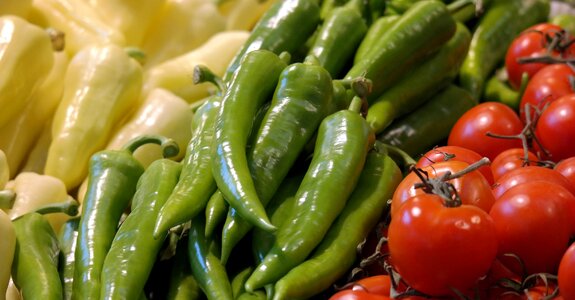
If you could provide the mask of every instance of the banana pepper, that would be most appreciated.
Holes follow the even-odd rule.
[[[0,190],[2,190],[10,179],[10,169],[7,158],[4,152],[0,148]]]
[[[226,30],[252,30],[255,25],[264,13],[276,0],[224,0],[219,3],[218,7],[223,15],[226,17]]]
[[[167,0],[159,14],[152,22],[155,26],[151,26],[145,36],[141,48],[146,54],[146,67],[152,66],[190,51],[196,48],[208,40],[213,35],[224,30],[226,25],[226,19],[221,15],[216,6],[211,0]]]
[[[146,95],[155,88],[163,88],[168,90],[190,103],[197,101],[206,97],[210,94],[210,88],[214,88],[210,83],[192,84],[192,78],[193,70],[198,65],[205,65],[217,75],[222,76],[230,62],[237,52],[247,39],[249,35],[249,31],[225,31],[216,34],[198,48],[153,67],[147,70],[144,75],[144,88],[143,93]]]
[[[8,215],[4,211],[0,210],[0,235],[2,242],[0,242],[0,300],[4,300],[8,287],[11,274],[11,268],[15,250],[16,240],[15,232],[11,221]]]
[[[53,54],[51,41],[49,36],[43,29],[30,23],[25,19],[15,16],[2,16],[0,19],[0,71],[0,108],[0,128],[4,127],[14,115],[20,114],[27,104],[33,91],[46,77],[50,71],[53,63]]]
[[[0,3],[0,15],[15,15],[26,19],[28,15],[31,8],[32,0],[2,0]],[[0,290],[0,298],[2,293]]]
[[[0,149],[3,149],[7,156],[10,167],[12,177],[17,173],[33,145],[40,135],[48,119],[52,117],[60,101],[64,84],[64,75],[69,60],[67,55],[63,52],[54,52],[54,63],[51,70],[46,79],[32,94],[28,103],[22,113],[15,115],[11,121],[0,130]]]
[[[126,44],[124,36],[118,29],[106,22],[97,13],[95,9],[83,0],[35,0],[33,2],[29,20],[33,23],[45,28],[50,27],[57,28],[65,33],[66,39],[66,45],[65,50],[71,58],[84,47],[90,44],[99,43],[113,43],[122,46]]]
[[[51,127],[53,118],[50,118],[44,125],[43,129],[39,136],[30,150],[25,162],[19,172],[28,172],[43,173],[47,157],[47,155],[51,142],[52,138]]]
[[[81,50],[70,62],[66,72],[64,89],[62,99],[55,113],[52,125],[52,141],[49,149],[44,173],[61,179],[69,190],[78,186],[87,175],[90,156],[96,152],[104,148],[121,120],[131,113],[138,103],[142,84],[142,69],[138,62],[129,56],[123,48],[112,44],[106,45],[92,45]]]

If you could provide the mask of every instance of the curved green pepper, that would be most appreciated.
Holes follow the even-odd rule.
[[[144,171],[144,167],[131,155],[139,146],[149,143],[156,143],[161,145],[164,150],[164,156],[174,156],[179,150],[175,141],[157,136],[143,136],[130,141],[122,150],[105,150],[98,152],[91,157],[87,191],[82,207],[82,212],[79,226],[77,243],[75,253],[73,299],[100,299],[100,281],[102,268],[105,257],[109,250],[117,230],[121,215],[129,205],[136,190],[136,186],[140,176]],[[132,207],[138,204],[133,202]]]
[[[379,49],[374,45],[377,45],[377,42],[380,37],[385,34],[400,17],[399,15],[394,15],[390,16],[383,16],[379,18],[374,22],[369,27],[365,35],[360,43],[357,48],[354,57],[354,64],[368,56],[370,52]]]
[[[291,222],[287,223],[278,230],[275,243],[263,260],[252,274],[246,283],[246,291],[253,291],[277,280],[287,273],[290,269],[302,262],[320,242],[332,223],[343,208],[356,183],[364,164],[372,134],[368,124],[358,111],[343,110],[326,117],[319,126],[316,146],[311,163],[296,194],[296,203],[290,217]],[[357,96],[350,106],[355,110],[359,100]]]
[[[327,71],[322,67],[313,63],[313,59],[309,57],[307,62],[292,64],[286,68],[282,72],[269,109],[263,119],[252,146],[248,151],[247,158],[250,174],[261,203],[266,206],[294,164],[300,153],[317,129],[323,118],[328,115],[333,97],[333,85],[331,77]],[[251,228],[250,223],[243,219],[234,207],[228,214],[224,227],[222,237],[222,260],[225,264],[232,249],[245,235]]]
[[[345,207],[314,252],[308,259],[291,270],[275,284],[273,300],[290,299],[300,299],[309,298],[326,289],[347,272],[356,259],[357,246],[363,241],[381,218],[388,207],[387,200],[391,198],[396,187],[402,179],[401,171],[394,161],[387,154],[372,151],[367,156],[365,165],[357,184]]]
[[[434,94],[448,85],[457,77],[461,65],[467,53],[471,38],[471,34],[467,28],[462,24],[458,22],[456,32],[448,42],[441,47],[439,51],[420,65],[416,67],[413,71],[387,90],[379,97],[370,103],[369,109],[366,119],[376,134],[382,132],[395,118],[405,115],[414,110],[428,99]]]
[[[180,163],[167,159],[160,159],[153,162],[140,177],[134,197],[134,201],[137,205],[133,206],[130,213],[118,229],[103,264],[101,278],[101,299],[135,299],[143,293],[144,286],[163,243],[164,239],[155,239],[151,233],[159,211],[172,192],[178,181],[182,167]]]
[[[57,237],[50,224],[41,214],[33,212],[34,213],[28,213],[14,220],[13,225],[16,235],[16,246],[12,268],[12,277],[16,286],[20,289],[24,299],[30,299],[61,300],[63,296],[62,286],[58,271],[58,262],[59,250]]]
[[[191,271],[187,248],[188,242],[186,238],[182,238],[178,242],[175,255],[172,262],[170,272],[170,278],[166,295],[166,300],[196,300],[201,299],[202,294],[203,294],[196,280],[193,276]]]
[[[217,226],[224,222],[229,208],[227,203],[223,196],[218,189],[210,198],[206,204],[205,215],[206,220],[205,233],[206,237],[211,237],[215,230]]]
[[[78,229],[80,218],[76,217],[70,219],[63,224],[58,237],[60,250],[59,257],[59,271],[63,292],[63,299],[67,300],[72,298],[73,284],[76,245],[78,234]]]

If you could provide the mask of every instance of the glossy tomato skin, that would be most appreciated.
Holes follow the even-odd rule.
[[[459,196],[464,204],[469,204],[474,205],[488,212],[495,201],[495,198],[492,192],[491,186],[487,181],[483,175],[476,170],[461,177],[453,179],[449,181],[455,188]],[[426,194],[424,190],[415,188],[414,185],[421,182],[420,178],[412,171],[400,182],[393,195],[391,205],[391,214],[392,218],[405,201],[416,195]],[[428,174],[429,178],[438,178],[447,172],[456,173],[463,170],[470,165],[466,162],[450,160],[450,161],[439,162],[421,169]]]
[[[575,76],[575,70],[565,64],[553,64],[544,67],[538,71],[528,83],[521,100],[520,105],[520,119],[525,122],[525,107],[528,103],[532,107],[542,109],[545,104],[566,95],[574,93],[573,89],[569,81],[569,76]],[[533,118],[533,110],[530,110],[531,114]]]
[[[390,300],[391,298],[384,296],[375,294],[371,294],[367,292],[363,291],[353,290],[342,290],[333,295],[328,299],[331,300]]]
[[[566,202],[556,196],[561,186],[545,181],[530,181],[512,187],[499,198],[493,206],[489,214],[494,219],[499,246],[498,250],[499,258],[506,266],[516,273],[522,274],[520,265],[516,259],[502,256],[511,253],[516,255],[522,260],[528,274],[542,272],[555,273],[562,255],[567,248],[569,239],[573,231]]]
[[[351,289],[354,290],[367,292],[373,294],[389,297],[391,288],[391,280],[389,275],[374,275],[376,276],[371,276],[363,278],[359,280],[354,283]]]
[[[508,172],[498,179],[493,186],[493,193],[496,199],[497,199],[510,188],[519,184],[531,181],[537,181],[539,180],[552,182],[561,185],[575,195],[575,187],[565,177],[555,170],[540,166],[528,166],[516,169],[515,169]]]
[[[568,158],[560,161],[555,165],[554,170],[558,172],[568,179],[572,186],[575,186],[575,156]]]
[[[575,299],[575,242],[569,246],[569,247],[563,256],[560,262],[558,273],[558,283],[561,296],[565,299]]]
[[[420,168],[431,165],[435,163],[450,160],[462,161],[467,163],[472,164],[480,160],[483,157],[476,152],[472,150],[458,146],[441,146],[430,150],[421,157],[417,162],[415,167]],[[490,184],[494,184],[494,178],[493,173],[489,165],[485,165],[478,169],[488,182]]]
[[[448,137],[447,145],[463,147],[474,151],[483,156],[485,156],[492,160],[500,153],[507,149],[521,147],[521,141],[517,139],[504,139],[487,136],[488,132],[493,134],[504,135],[516,135],[520,133],[524,126],[516,113],[509,107],[503,103],[495,102],[483,102],[472,108],[461,116],[452,128]]]
[[[524,159],[524,148],[512,148],[504,151],[494,158],[490,166],[494,179],[497,180],[506,173],[510,171],[524,166],[535,165],[538,160],[537,156],[532,152],[528,150],[528,158],[526,162]]]
[[[575,155],[575,94],[570,94],[561,97],[551,102],[543,111],[537,121],[535,134],[541,144],[549,153],[548,158],[556,162],[570,157]]]
[[[522,73],[527,72],[529,79],[547,64],[534,62],[530,63],[519,63],[518,59],[524,57],[540,57],[546,54],[546,47],[550,45],[547,37],[553,37],[563,29],[560,26],[547,23],[541,23],[530,27],[524,31],[513,40],[508,49],[505,58],[505,68],[506,68],[510,85],[517,90],[521,84]],[[554,50],[550,53],[554,56],[559,57],[564,56],[559,51]]]
[[[396,216],[392,218],[389,229],[389,246],[392,265],[409,286],[423,293],[434,296],[452,295],[452,287],[462,292],[472,288],[488,271],[497,254],[497,242],[495,234],[495,224],[486,212],[473,205],[463,205],[456,207],[445,207],[441,197],[433,194],[424,194],[412,198],[403,204]]]

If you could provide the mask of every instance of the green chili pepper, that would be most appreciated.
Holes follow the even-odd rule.
[[[459,78],[459,82],[460,86],[470,91],[474,98],[479,101],[484,91],[485,82],[487,79],[504,58],[508,47],[516,36],[523,30],[530,26],[546,20],[550,9],[549,0],[501,0],[494,2],[480,19],[477,28],[474,30],[470,47],[468,54],[461,67]]]
[[[233,277],[231,281],[231,285],[233,294],[233,298],[236,299],[241,294],[245,292],[244,286],[245,282],[250,275],[253,270],[253,266],[247,266],[237,272]]]
[[[558,25],[569,33],[573,35],[575,35],[575,21],[573,15],[574,14],[562,13],[552,17],[549,21],[552,24]]]
[[[355,78],[363,75],[374,83],[370,99],[376,98],[384,91],[392,86],[417,65],[425,60],[431,54],[435,52],[452,37],[456,29],[456,24],[443,2],[435,0],[426,0],[415,3],[373,44],[373,48],[379,51],[372,51],[362,59],[356,62],[348,72],[345,78]]]
[[[203,211],[209,198],[216,191],[216,183],[212,175],[212,148],[215,132],[215,123],[219,112],[221,96],[213,96],[206,101],[196,112],[192,123],[193,129],[192,138],[188,144],[186,154],[182,162],[183,166],[180,178],[173,192],[161,208],[153,230],[154,237],[158,238],[163,235],[172,227],[186,222],[192,219],[194,216]]]
[[[63,299],[71,299],[72,295],[74,271],[75,257],[75,253],[80,217],[76,217],[70,219],[63,224],[58,237],[60,253],[59,254],[59,268],[58,266],[63,292]]]
[[[519,92],[513,89],[510,85],[498,78],[497,74],[494,74],[487,82],[485,87],[484,98],[483,96],[484,101],[494,101],[503,103],[507,105],[513,109],[513,110],[518,111],[521,98]]]
[[[358,46],[355,53],[354,60],[354,64],[368,56],[371,51],[376,51],[379,49],[373,46],[377,44],[378,39],[388,31],[391,27],[400,17],[399,15],[395,15],[391,16],[383,16],[377,19],[368,29],[364,37]]]
[[[224,79],[227,82],[231,80],[233,74],[240,65],[243,58],[249,52],[260,49],[268,50],[277,54],[284,52],[292,53],[302,46],[314,32],[320,21],[320,8],[317,0],[285,0],[283,1],[277,1],[266,11],[252,30],[251,34],[228,66]]]
[[[224,222],[229,208],[226,201],[223,196],[218,189],[210,198],[206,206],[205,212],[206,224],[205,229],[205,233],[206,237],[211,237],[215,231],[216,227]]]
[[[134,197],[134,201],[138,203],[120,226],[115,236],[104,262],[101,277],[101,299],[134,299],[142,293],[157,256],[163,243],[164,239],[155,239],[151,233],[159,211],[172,192],[178,181],[182,167],[181,164],[168,159],[160,159],[153,162],[140,177]]]
[[[426,61],[414,69],[411,73],[407,75],[396,84],[387,90],[370,104],[366,119],[376,134],[382,132],[395,118],[405,115],[414,110],[428,99],[434,94],[448,85],[457,77],[460,67],[467,53],[471,38],[471,34],[467,28],[462,24],[458,22],[456,32],[450,40],[440,48],[440,50]]]
[[[271,105],[261,124],[252,147],[248,150],[247,159],[250,174],[261,202],[265,207],[287,174],[294,164],[300,153],[317,129],[322,119],[328,115],[333,96],[333,83],[330,75],[324,68],[313,63],[313,57],[308,57],[306,62],[292,64],[283,70],[279,78],[279,82],[273,96]],[[225,264],[233,248],[247,233],[251,228],[251,224],[242,218],[238,211],[234,207],[228,214],[222,234],[222,260]]]
[[[253,120],[261,106],[270,99],[277,84],[280,73],[286,66],[285,62],[277,55],[267,50],[256,50],[246,54],[231,80],[223,97],[220,110],[216,122],[212,165],[214,178],[219,189],[230,206],[249,223],[268,230],[275,230],[275,228],[269,221],[250,175],[246,153],[246,148],[249,136],[252,130]]]
[[[179,150],[177,145],[173,140],[157,136],[142,136],[131,141],[120,150],[105,150],[98,152],[91,157],[87,192],[83,203],[75,255],[73,299],[100,299],[100,282],[101,272],[105,257],[109,250],[115,235],[121,215],[128,206],[135,192],[138,180],[145,168],[131,155],[139,146],[149,143],[156,143],[161,145],[164,151],[164,156],[175,156]],[[133,202],[132,207],[138,204]]]
[[[12,277],[15,284],[20,290],[24,299],[62,300],[63,296],[62,286],[58,271],[58,262],[59,250],[57,237],[50,224],[41,214],[33,212],[34,213],[28,213],[14,220],[13,225],[16,236],[16,246],[12,268]]]
[[[201,299],[202,294],[203,294],[196,280],[192,274],[188,254],[187,243],[188,245],[187,237],[186,237],[179,240],[177,245],[176,252],[171,265],[169,285],[166,297],[167,300],[196,300]]]
[[[378,136],[378,140],[399,148],[403,150],[413,157],[417,157],[422,154],[435,145],[448,137],[450,130],[462,114],[478,103],[466,90],[452,84],[446,88],[435,95],[424,104],[411,113],[395,121]]]
[[[362,15],[364,8],[363,0],[352,0],[345,5],[334,9],[323,23],[313,44],[308,54],[316,57],[321,65],[330,73],[332,77],[337,78],[344,69],[348,62],[353,56],[357,47],[366,33],[368,28],[366,21]]]
[[[321,20],[324,20],[328,18],[328,17],[335,8],[345,5],[349,0],[323,0],[321,1],[320,12],[320,16]]]
[[[483,0],[479,1],[475,0],[476,1],[468,1],[472,3],[463,3],[462,1],[458,1],[452,2],[448,4],[448,9],[450,10],[453,17],[456,21],[464,23],[468,23],[470,21],[478,19],[485,11],[489,4],[490,4],[491,0]]]
[[[199,214],[191,221],[191,226],[189,231],[188,244],[188,250],[191,269],[194,277],[202,290],[209,300],[224,300],[233,299],[233,294],[231,284],[225,268],[218,257],[218,246],[214,240],[206,238],[204,234],[205,230],[205,221],[203,215]]]
[[[357,184],[344,209],[329,230],[310,258],[291,270],[275,284],[274,295],[274,300],[287,299],[298,299],[309,298],[326,289],[347,272],[356,259],[357,246],[362,242],[388,209],[387,200],[391,198],[396,187],[402,179],[401,171],[394,161],[384,153],[373,151],[367,155],[366,163]]]
[[[237,300],[265,300],[270,299],[266,294],[266,293],[260,290],[253,292],[245,292],[239,295],[236,299]]]
[[[246,283],[246,291],[253,291],[277,280],[287,273],[290,269],[302,262],[320,242],[334,220],[343,208],[356,183],[364,164],[372,133],[366,121],[359,113],[358,102],[362,102],[357,96],[350,106],[352,110],[343,110],[326,117],[322,122],[318,130],[318,136],[315,150],[309,167],[295,196],[296,202],[290,217],[292,221],[287,223],[278,230],[275,243],[264,259],[252,274]]]

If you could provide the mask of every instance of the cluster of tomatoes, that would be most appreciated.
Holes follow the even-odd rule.
[[[446,146],[435,148],[423,155],[397,188],[391,201],[390,223],[379,232],[384,238],[380,252],[387,267],[384,273],[362,279],[334,295],[331,299],[390,299],[401,295],[401,299],[575,299],[575,189],[575,66],[575,48],[572,37],[556,25],[540,24],[524,31],[513,43],[507,52],[506,63],[510,84],[523,92],[519,112],[499,102],[483,102],[465,113],[451,130]]]

